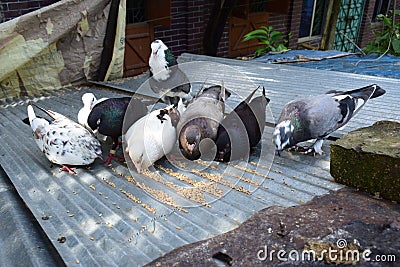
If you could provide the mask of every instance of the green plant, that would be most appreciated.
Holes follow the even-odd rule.
[[[287,51],[288,49],[285,44],[287,44],[288,40],[282,38],[282,32],[277,31],[273,30],[273,27],[269,26],[262,26],[258,29],[254,30],[250,32],[245,35],[242,41],[248,41],[256,39],[260,41],[257,43],[265,46],[258,48],[255,52],[255,56],[259,56],[264,53],[269,53],[267,52],[276,51],[280,52],[283,51]],[[290,34],[289,37],[290,39]]]
[[[394,10],[391,15],[387,15],[379,14],[376,19],[382,23],[382,29],[378,30],[374,32],[375,36],[376,36],[374,41],[368,43],[363,51],[366,53],[375,53],[384,54],[388,53],[392,54],[396,56],[400,56],[400,22],[395,22],[395,16],[400,14],[400,10]]]

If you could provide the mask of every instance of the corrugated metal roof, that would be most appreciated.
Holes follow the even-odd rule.
[[[250,163],[240,162],[229,164],[213,163],[205,170],[203,162],[196,162],[185,171],[163,160],[156,163],[158,174],[146,175],[131,174],[125,164],[113,162],[111,167],[103,166],[99,160],[87,168],[79,168],[74,176],[59,172],[57,167],[50,168],[50,163],[39,150],[33,140],[30,128],[20,120],[26,117],[26,103],[21,101],[12,105],[7,105],[0,109],[0,131],[2,142],[0,149],[0,163],[21,197],[67,266],[78,263],[86,265],[142,265],[182,245],[214,236],[231,230],[259,210],[272,205],[290,206],[302,204],[314,197],[342,187],[334,182],[329,173],[329,141],[322,147],[326,154],[314,158],[293,153],[273,158],[273,148],[270,141],[272,128],[266,127],[261,145],[250,159]],[[196,60],[215,61],[229,65],[247,76],[257,85],[264,85],[270,98],[272,114],[277,117],[283,104],[298,95],[320,93],[332,89],[349,89],[375,82],[388,91],[386,95],[368,103],[340,134],[352,129],[371,124],[375,121],[383,119],[400,120],[400,107],[394,105],[395,98],[400,99],[396,80],[324,71],[318,71],[286,66],[270,66],[266,64],[205,57],[186,54],[180,57],[180,61]],[[89,90],[99,97],[121,96],[121,92],[86,88],[81,90],[67,89],[39,99],[38,103],[74,119],[81,105],[81,95]],[[223,79],[227,88],[233,88],[238,95],[246,96],[254,87],[248,88],[248,82],[240,76],[224,75],[227,66],[215,65],[217,69],[210,69],[213,64],[208,69],[198,68],[193,63],[186,70],[189,76],[194,75],[199,84],[208,78],[207,82],[219,82]],[[121,81],[118,86],[129,87],[129,81]],[[238,98],[233,97],[230,104],[238,102]],[[199,187],[198,181],[206,183],[204,187]],[[151,194],[165,200],[159,202]],[[275,122],[270,113],[268,121]],[[60,237],[66,237],[65,242],[60,242]]]

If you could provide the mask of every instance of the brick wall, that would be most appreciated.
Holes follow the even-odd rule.
[[[372,22],[372,18],[374,10],[375,2],[377,1],[373,0],[367,0],[364,9],[364,14],[359,34],[358,45],[362,48],[366,46],[367,42],[375,40],[375,36],[373,32],[375,30],[380,28],[381,24],[376,22]],[[396,1],[396,9],[400,10],[400,1]],[[391,7],[388,9],[390,10],[393,8]]]
[[[203,35],[209,19],[211,11],[214,5],[214,1],[210,0],[205,0],[201,1],[195,0],[171,0],[171,14],[172,18],[170,27],[159,26],[155,26],[154,33],[156,39],[161,39],[169,46],[173,53],[177,56],[184,52],[196,53],[201,54],[203,51]],[[276,14],[269,14],[269,25],[275,29],[282,32],[285,39],[290,32],[293,36],[289,41],[289,48],[294,49],[302,48],[298,42],[298,38],[301,16],[302,0],[291,0],[289,11],[288,15]],[[0,22],[6,21],[56,2],[59,0],[4,0],[0,2]],[[359,37],[359,42],[360,47],[364,47],[367,42],[373,40],[374,36],[372,30],[370,29],[375,0],[367,0],[360,32]],[[227,21],[224,32],[220,41],[217,56],[227,56],[229,47],[229,26]],[[320,38],[306,43],[316,46],[319,46]],[[400,10],[400,0],[397,5]]]
[[[214,5],[214,1],[210,0],[201,1],[193,0],[189,1],[175,0],[171,0],[171,15],[172,19],[170,27],[160,26],[155,26],[154,31],[155,39],[161,39],[170,48],[174,55],[178,56],[182,53],[187,52],[199,54],[203,53],[203,37],[210,15],[212,9]],[[218,56],[226,56],[228,52],[228,46],[229,34],[228,36],[229,26],[227,22],[221,39],[218,51]]]
[[[0,11],[1,13],[0,18],[0,22],[4,22],[15,18],[43,7],[44,7],[59,1],[60,0],[4,0],[0,2]]]

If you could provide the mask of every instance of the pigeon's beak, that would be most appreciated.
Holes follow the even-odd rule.
[[[158,49],[154,51],[153,52],[153,56],[157,56],[157,54],[159,49]]]
[[[187,146],[190,153],[192,154],[195,147],[195,143],[191,144],[187,144],[189,145]]]
[[[281,150],[277,150],[277,153],[280,158],[281,156]]]

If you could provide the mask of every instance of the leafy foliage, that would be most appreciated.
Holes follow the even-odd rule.
[[[287,51],[288,49],[285,44],[287,44],[288,40],[282,38],[282,32],[277,31],[273,30],[273,27],[269,26],[262,26],[258,29],[254,30],[250,32],[245,35],[242,41],[248,41],[256,39],[260,41],[257,43],[265,46],[258,48],[255,52],[255,56],[259,56],[264,53],[267,53],[273,51],[281,52],[282,51]]]
[[[394,10],[391,16],[379,14],[376,19],[382,23],[383,28],[374,32],[375,36],[375,40],[367,43],[366,47],[363,51],[366,53],[378,53],[383,54],[387,52],[396,56],[400,56],[400,22],[393,21],[396,15],[400,15],[400,10]]]

